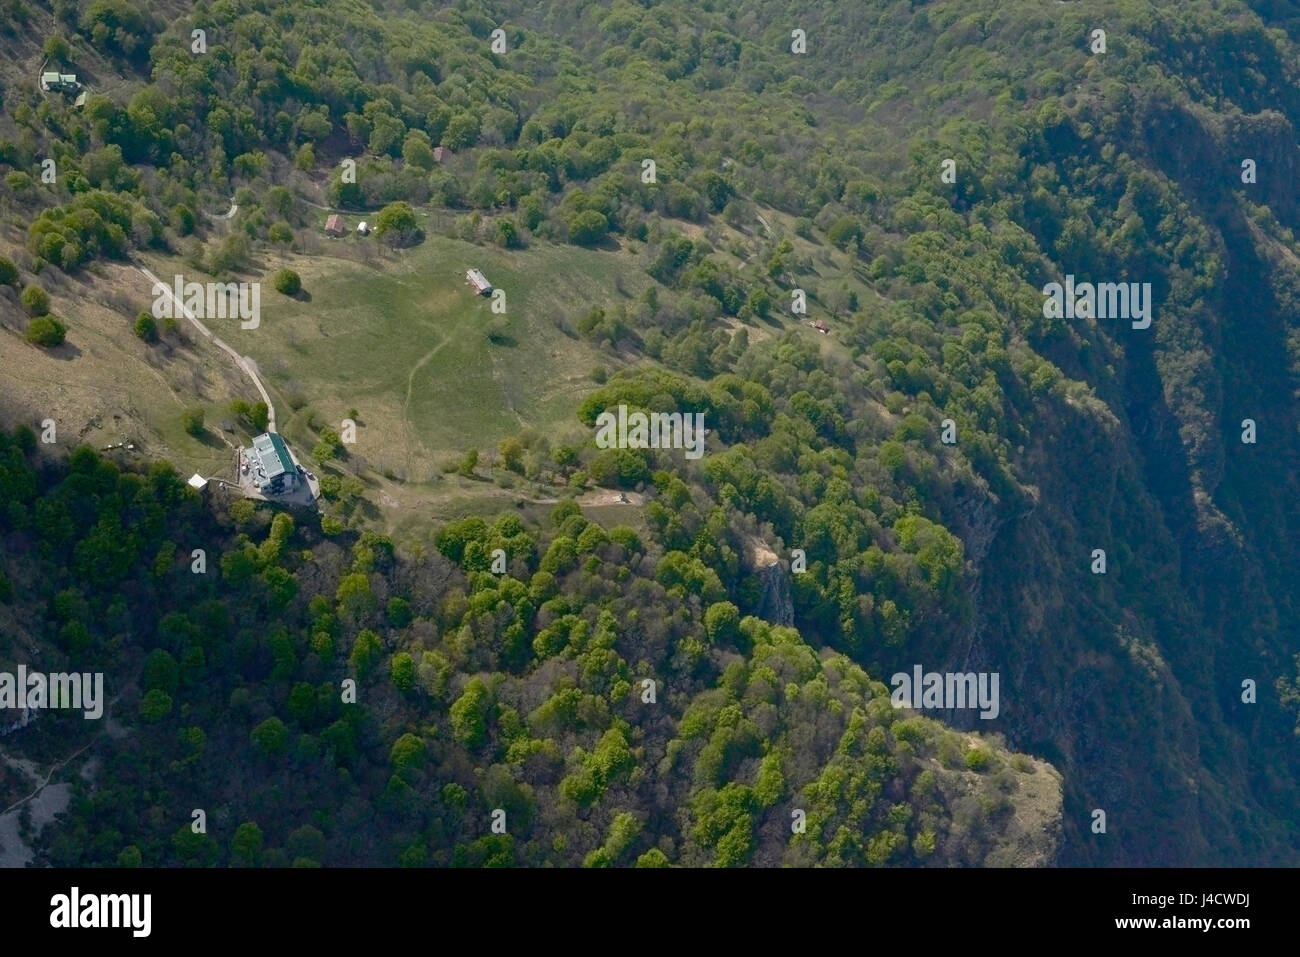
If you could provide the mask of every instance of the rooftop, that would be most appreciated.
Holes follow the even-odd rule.
[[[268,481],[282,474],[295,474],[296,468],[285,443],[278,433],[265,433],[253,439],[253,450]]]

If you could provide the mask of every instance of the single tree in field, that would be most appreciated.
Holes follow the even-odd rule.
[[[412,246],[420,242],[424,237],[419,225],[414,211],[407,202],[397,201],[386,205],[376,218],[375,235],[394,247]]]
[[[186,432],[192,436],[197,437],[201,436],[204,432],[204,412],[202,408],[197,406],[186,409],[182,414],[181,421]]]

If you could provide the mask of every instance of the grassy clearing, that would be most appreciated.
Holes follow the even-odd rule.
[[[438,477],[441,465],[474,446],[487,453],[504,437],[534,428],[555,440],[580,429],[572,413],[591,384],[590,370],[609,361],[592,345],[563,332],[556,320],[571,321],[591,308],[631,301],[649,282],[629,254],[540,245],[524,252],[481,247],[447,237],[432,237],[415,249],[379,254],[369,263],[331,256],[328,243],[320,257],[291,257],[287,263],[302,275],[305,297],[290,300],[263,284],[261,326],[241,331],[235,321],[212,320],[214,331],[257,362],[276,401],[280,431],[308,451],[320,426],[337,428],[354,408],[358,413],[358,443],[349,450],[377,472],[405,482],[426,483]],[[493,314],[489,299],[475,295],[463,277],[470,266],[481,268],[506,295],[506,314]]]
[[[598,250],[538,243],[525,250],[507,250],[434,235],[412,250],[390,251],[373,239],[348,238],[311,243],[313,255],[268,254],[243,279],[263,279],[260,326],[242,331],[236,320],[206,319],[214,332],[256,363],[276,405],[278,426],[302,456],[308,456],[322,427],[335,428],[355,409],[359,427],[348,470],[365,476],[374,517],[393,530],[490,507],[549,510],[535,502],[558,493],[523,482],[511,489],[446,475],[441,469],[473,447],[490,460],[500,439],[532,429],[557,444],[588,439],[573,412],[594,385],[591,370],[620,363],[571,331],[576,320],[592,308],[630,307],[651,283],[635,244]],[[128,265],[105,264],[82,276],[41,278],[54,296],[54,312],[69,324],[69,345],[49,353],[20,341],[25,320],[15,302],[1,302],[0,394],[14,422],[54,416],[64,434],[101,446],[130,437],[149,455],[168,458],[182,471],[224,476],[230,469],[230,447],[248,437],[220,433],[231,398],[257,399],[250,382],[227,358],[182,323],[167,347],[147,346],[131,333],[131,318],[152,302],[147,280]],[[812,294],[840,283],[859,292],[865,309],[879,301],[856,277],[846,255],[793,236],[793,220],[767,209],[763,215],[814,267],[802,280]],[[475,295],[463,277],[470,266],[480,268],[506,296],[505,314],[493,314],[490,299]],[[757,223],[749,235],[726,228],[709,238],[719,252],[731,246],[749,257],[759,252]],[[789,327],[788,303],[779,302],[772,320],[748,325],[754,346]],[[274,291],[269,276],[285,265],[300,273],[306,294],[293,300]],[[209,431],[200,441],[181,429],[181,411],[192,404],[204,407]],[[161,277],[192,272],[177,258],[147,256],[148,265]],[[826,350],[841,351],[843,345],[804,327]],[[616,507],[623,521],[631,522],[636,509]],[[810,300],[810,317],[826,314]]]
[[[70,278],[47,269],[36,280],[52,294],[51,313],[68,327],[66,343],[53,349],[38,348],[23,340],[27,320],[14,297],[0,293],[0,426],[7,428],[23,423],[35,429],[43,419],[55,419],[57,446],[67,449],[83,442],[99,448],[126,440],[137,445],[139,455],[171,461],[179,470],[221,475],[231,470],[230,443],[238,438],[221,434],[219,426],[231,397],[244,396],[252,388],[228,360],[206,343],[194,341],[180,328],[153,346],[138,339],[131,330],[135,314],[151,306],[148,281],[131,267],[118,264],[100,264],[93,271]],[[188,436],[181,425],[181,413],[189,406],[203,406],[208,427],[201,440]],[[0,254],[14,252],[0,243]]]

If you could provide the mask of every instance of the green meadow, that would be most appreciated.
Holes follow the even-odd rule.
[[[378,473],[407,482],[426,482],[470,448],[493,452],[502,438],[528,430],[540,431],[553,441],[580,434],[574,411],[592,385],[591,371],[611,360],[571,331],[579,316],[593,308],[628,303],[650,282],[627,253],[548,245],[511,251],[434,235],[412,250],[391,251],[371,239],[348,238],[335,241],[353,248],[283,261],[301,274],[305,296],[290,300],[263,281],[261,325],[245,332],[232,321],[215,320],[211,325],[233,346],[256,361],[276,405],[279,430],[304,451],[310,450],[321,427],[338,429],[351,410],[357,410],[357,443],[348,449]],[[470,267],[480,268],[505,296],[505,314],[494,314],[490,297],[476,295],[464,278]],[[372,244],[373,256],[368,262],[344,256],[362,242]]]
[[[482,476],[503,437],[532,432],[555,444],[579,444],[591,437],[574,413],[594,387],[593,370],[648,360],[640,354],[616,355],[576,332],[578,320],[592,309],[632,308],[653,280],[646,274],[637,242],[594,249],[540,242],[515,251],[434,234],[410,249],[392,250],[372,237],[349,236],[321,242],[305,254],[268,254],[239,279],[261,281],[261,323],[244,331],[235,319],[205,319],[212,331],[255,363],[276,407],[277,428],[307,462],[323,428],[338,430],[354,411],[358,429],[345,469],[371,485],[372,513],[392,528],[427,514],[471,514],[486,498],[519,505],[556,494],[554,489],[497,488],[489,481],[446,474],[471,448],[479,450]],[[763,215],[794,242],[811,296],[837,283],[858,292],[866,305],[877,300],[847,266],[840,251],[793,236],[792,221],[771,209]],[[845,352],[842,344],[789,319],[787,303],[777,302],[771,319],[745,324],[755,345],[794,325],[827,352]],[[494,313],[492,297],[477,295],[464,276],[469,268],[479,268],[505,297],[504,313]],[[725,228],[712,238],[715,247],[742,249],[746,259],[758,252],[757,236]],[[272,275],[284,266],[299,272],[304,292],[292,299],[273,290]],[[180,261],[146,257],[159,276],[188,271]],[[237,386],[228,398],[257,399],[250,383],[231,367]],[[225,401],[205,405],[210,425],[226,417]],[[176,437],[181,451],[209,452],[183,434]],[[821,304],[810,298],[810,316],[826,316]]]

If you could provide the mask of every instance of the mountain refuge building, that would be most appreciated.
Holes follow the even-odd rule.
[[[264,494],[282,494],[292,492],[297,488],[299,480],[298,468],[281,436],[277,433],[265,433],[254,438],[252,448],[245,450],[244,459],[251,471],[251,477],[256,488]]]
[[[40,85],[42,90],[46,92],[61,92],[74,93],[79,91],[80,87],[75,74],[63,74],[56,72],[43,72],[40,77]]]

